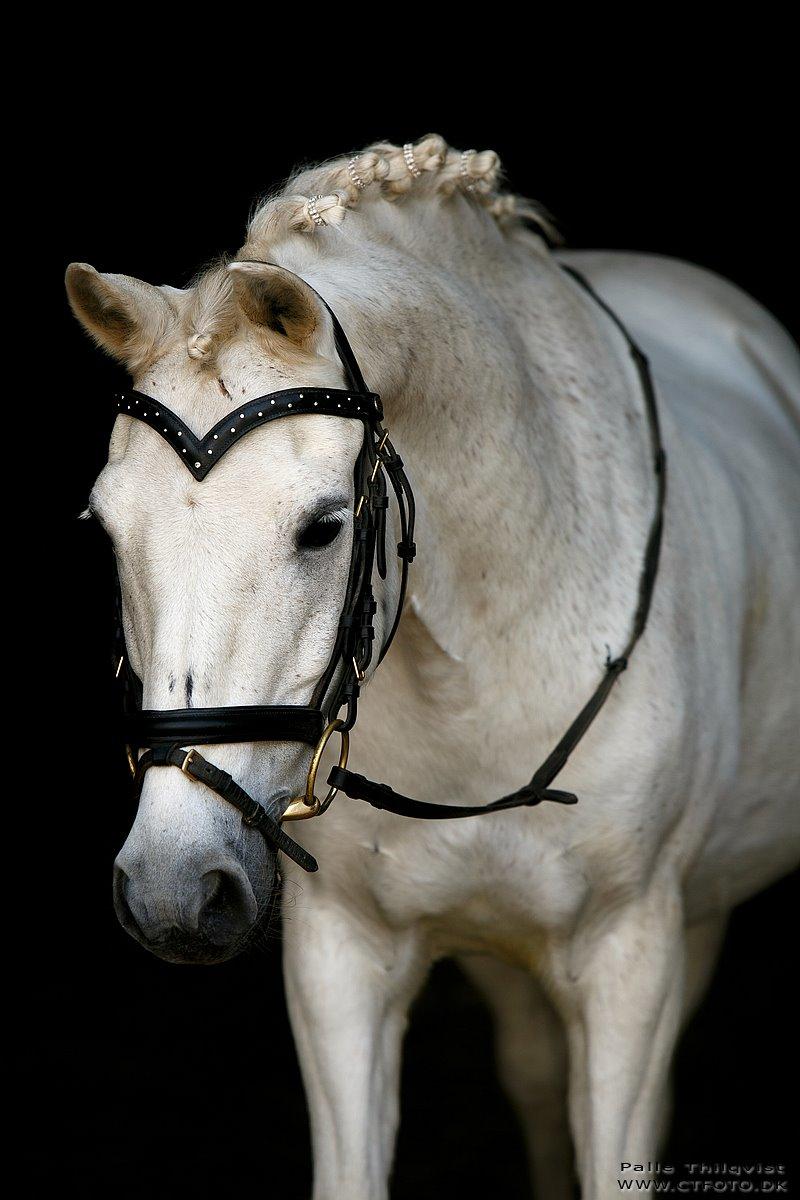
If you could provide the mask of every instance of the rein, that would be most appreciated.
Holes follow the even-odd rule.
[[[575,805],[578,796],[549,787],[602,708],[645,628],[657,574],[666,494],[666,457],[662,443],[655,393],[648,362],[617,316],[575,269],[563,268],[608,315],[625,338],[638,372],[648,420],[657,495],[639,582],[638,601],[626,646],[616,658],[609,658],[598,686],[531,780],[518,790],[487,805],[462,806],[420,802],[348,770],[349,734],[356,721],[359,692],[373,658],[375,602],[372,581],[375,569],[382,580],[386,575],[386,520],[389,482],[399,510],[401,536],[396,548],[401,565],[400,591],[393,622],[376,661],[382,661],[396,633],[405,601],[409,566],[416,554],[414,497],[402,461],[389,440],[379,396],[369,391],[349,342],[333,311],[320,297],[332,320],[337,353],[343,366],[348,388],[294,388],[272,393],[239,406],[200,438],[159,401],[133,390],[116,397],[117,412],[148,424],[168,443],[197,481],[202,481],[223,455],[243,436],[273,420],[307,413],[361,420],[365,434],[354,468],[356,498],[350,566],[337,632],[328,666],[317,684],[308,706],[268,705],[159,710],[142,709],[142,686],[131,666],[125,645],[120,584],[116,575],[115,656],[122,697],[124,735],[129,764],[139,790],[148,768],[176,766],[191,780],[202,783],[241,812],[243,821],[308,872],[318,870],[318,862],[283,830],[282,823],[313,817],[327,810],[338,792],[401,816],[429,819],[453,819],[536,805],[545,800]],[[197,750],[196,745],[288,740],[314,746],[304,793],[291,799],[285,808],[279,799],[263,806]],[[321,801],[314,792],[324,749],[335,732],[341,736],[339,762],[328,774],[329,791]]]

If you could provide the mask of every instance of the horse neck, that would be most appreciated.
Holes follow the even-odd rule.
[[[418,557],[412,570],[411,605],[437,646],[455,661],[480,660],[510,652],[538,663],[537,672],[563,674],[565,652],[576,696],[594,684],[604,658],[624,645],[635,606],[639,571],[654,500],[646,420],[638,379],[625,342],[604,313],[531,237],[472,239],[459,252],[452,235],[413,257],[382,245],[357,248],[305,275],[330,300],[351,337],[369,385],[382,394],[393,441],[402,454],[418,498]],[[420,653],[419,631],[404,621],[398,639],[410,656]]]

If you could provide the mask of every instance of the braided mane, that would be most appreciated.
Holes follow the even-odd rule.
[[[459,150],[449,147],[442,137],[433,133],[401,147],[381,142],[349,157],[341,157],[294,173],[282,189],[261,203],[250,220],[247,239],[236,258],[268,259],[275,244],[291,234],[318,235],[328,227],[341,226],[350,210],[385,203],[402,204],[404,199],[418,196],[441,202],[458,195],[487,215],[502,231],[509,233],[528,222],[550,243],[560,240],[547,212],[534,202],[501,190],[501,169],[499,157],[494,151]],[[232,331],[236,318],[229,275],[223,262],[196,279],[192,303],[186,316],[187,350],[192,358],[213,362],[216,347]]]
[[[327,226],[339,226],[349,210],[379,200],[394,202],[421,192],[444,199],[458,192],[486,210],[502,226],[531,221],[548,240],[559,240],[546,211],[534,202],[500,190],[501,166],[496,152],[451,149],[440,135],[429,134],[417,142],[398,146],[380,142],[349,158],[342,157],[302,171],[292,176],[282,191],[263,202],[252,217],[243,254],[272,243],[289,232],[313,234]]]

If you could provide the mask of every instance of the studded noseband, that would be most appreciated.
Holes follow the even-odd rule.
[[[386,578],[385,540],[389,482],[399,510],[401,536],[396,548],[401,564],[400,590],[393,621],[377,659],[379,663],[389,649],[402,614],[414,544],[415,504],[408,478],[384,427],[380,398],[369,390],[340,323],[326,303],[347,385],[345,389],[308,387],[283,390],[243,403],[199,439],[179,418],[156,399],[132,390],[116,397],[116,414],[146,423],[165,440],[199,482],[241,438],[275,419],[312,414],[362,421],[365,435],[354,468],[356,497],[350,565],[332,654],[307,706],[268,705],[158,710],[142,709],[142,686],[131,666],[125,645],[121,593],[117,575],[115,657],[122,696],[124,737],[132,772],[139,788],[148,768],[176,766],[190,779],[203,784],[241,812],[243,821],[308,872],[317,870],[316,860],[281,828],[285,822],[313,817],[327,810],[338,791],[405,817],[444,819],[473,816],[551,801],[574,805],[578,797],[549,787],[601,708],[645,628],[657,571],[666,491],[666,463],[660,435],[655,395],[647,361],[618,319],[576,271],[564,268],[605,310],[626,338],[640,377],[650,432],[658,492],[640,579],[638,603],[627,644],[620,655],[608,660],[597,688],[547,759],[523,788],[489,804],[476,806],[422,803],[347,770],[349,733],[356,721],[359,692],[373,658],[375,601],[372,584],[374,572]],[[259,741],[296,742],[314,747],[304,793],[283,806],[280,802],[258,803],[231,776],[200,755],[196,746]],[[328,776],[329,791],[321,801],[314,793],[322,753],[334,732],[341,736],[339,761]]]

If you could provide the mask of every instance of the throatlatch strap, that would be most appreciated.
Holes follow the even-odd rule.
[[[342,768],[333,767],[327,781],[351,798],[363,800],[377,808],[414,818],[447,819],[477,815],[523,806],[534,806],[545,800],[566,804],[576,804],[579,798],[571,793],[549,789],[549,785],[565,766],[570,756],[600,711],[621,673],[626,669],[630,655],[644,631],[649,613],[658,569],[666,494],[666,455],[662,444],[656,397],[648,361],[619,319],[579,272],[565,265],[564,270],[590,295],[611,319],[625,338],[638,372],[646,409],[657,485],[656,505],[648,536],[639,584],[637,606],[628,640],[621,654],[606,663],[606,671],[596,689],[548,757],[525,786],[493,803],[481,806],[456,806],[424,803],[395,792],[389,787]]]

